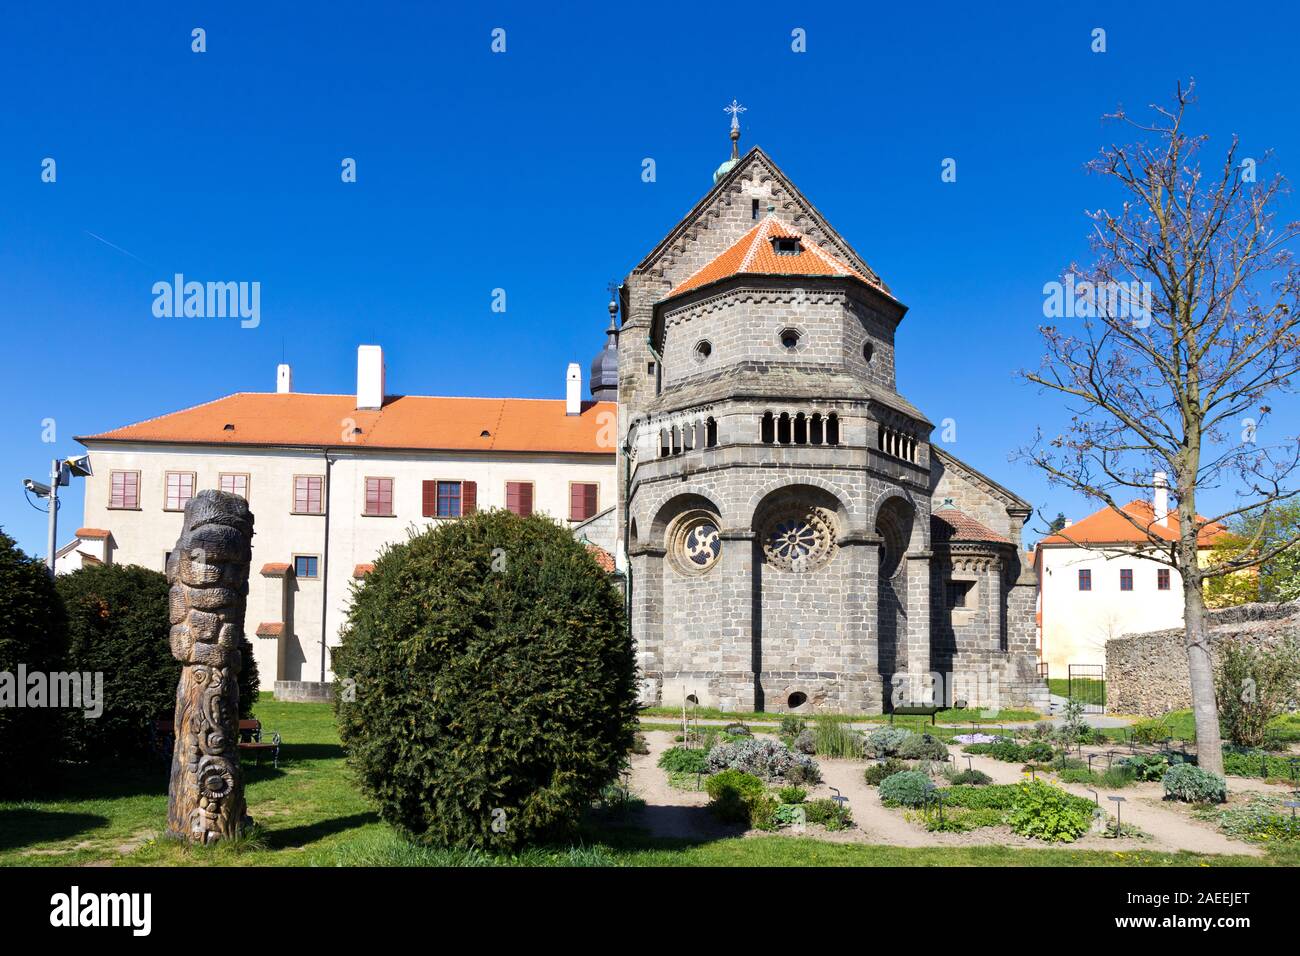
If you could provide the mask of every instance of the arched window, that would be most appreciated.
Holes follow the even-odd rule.
[[[810,442],[814,445],[819,445],[823,444],[824,438],[824,424],[823,419],[820,413],[814,413],[811,418],[810,429]]]
[[[696,445],[696,423],[687,423],[683,428],[683,451],[690,451],[694,449]]]
[[[778,420],[777,435],[778,442],[783,445],[790,444],[791,438],[791,424],[789,414],[783,412]]]
[[[795,418],[794,423],[794,443],[802,445],[807,443],[807,421],[804,413],[798,413]]]
[[[669,436],[667,430],[661,429],[660,434],[660,457],[668,457],[671,453],[671,448]]]
[[[717,425],[716,420],[712,417],[708,417],[705,422],[705,446],[710,448],[717,446]]]
[[[765,444],[773,444],[775,440],[775,424],[773,414],[769,411],[764,414],[761,421],[761,441]]]
[[[840,441],[839,434],[839,422],[837,414],[832,413],[827,417],[826,424],[826,443],[830,445],[838,445]]]
[[[671,430],[671,452],[674,456],[679,453],[681,448],[680,437],[680,433],[678,428],[675,424]]]

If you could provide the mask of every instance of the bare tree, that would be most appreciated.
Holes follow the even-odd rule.
[[[1256,548],[1273,507],[1300,492],[1290,484],[1300,463],[1300,440],[1291,435],[1264,442],[1271,395],[1291,390],[1300,362],[1300,274],[1288,246],[1300,230],[1300,222],[1274,226],[1275,208],[1287,185],[1280,176],[1257,182],[1260,160],[1240,157],[1234,135],[1220,170],[1201,171],[1199,154],[1208,137],[1185,128],[1193,88],[1180,85],[1170,107],[1155,105],[1145,123],[1120,111],[1106,118],[1123,124],[1138,143],[1106,146],[1087,168],[1118,186],[1123,200],[1117,211],[1090,211],[1093,266],[1070,265],[1064,276],[1067,322],[1041,328],[1047,351],[1039,370],[1021,372],[1027,380],[1064,397],[1072,417],[1064,431],[1052,439],[1040,433],[1020,455],[1046,471],[1050,480],[1113,508],[1146,539],[1139,556],[1176,568],[1183,582],[1184,619],[1191,692],[1201,767],[1222,774],[1221,740],[1202,585],[1208,579],[1262,563],[1296,542],[1295,538]],[[1174,529],[1120,509],[1127,489],[1150,489],[1154,471],[1168,472],[1178,521]],[[1229,559],[1200,563],[1203,528],[1248,515],[1260,521],[1254,540]],[[1227,485],[1233,492],[1232,502],[1211,518],[1197,514],[1202,492]]]

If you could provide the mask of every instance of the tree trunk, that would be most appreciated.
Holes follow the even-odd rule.
[[[178,685],[175,716],[175,742],[169,790],[168,835],[191,843],[210,844],[239,835],[248,823],[238,749],[239,690],[238,686],[253,519],[243,498],[207,489],[198,493],[186,506],[183,531],[168,561],[172,654],[184,664]]]
[[[1190,687],[1197,742],[1198,765],[1203,769],[1219,775],[1223,774],[1222,752],[1219,721],[1215,691],[1214,667],[1210,644],[1206,612],[1199,577],[1193,569],[1183,569],[1184,593],[1185,640],[1188,659]]]

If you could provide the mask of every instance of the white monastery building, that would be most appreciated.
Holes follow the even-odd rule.
[[[86,563],[134,564],[162,571],[181,530],[186,502],[200,489],[215,488],[246,497],[255,516],[246,633],[253,646],[263,690],[274,689],[281,700],[321,695],[332,678],[329,653],[347,616],[352,582],[365,574],[382,548],[430,525],[487,508],[506,508],[519,514],[543,513],[570,527],[610,572],[617,552],[615,443],[617,439],[616,371],[612,338],[593,366],[593,401],[582,401],[579,365],[568,366],[564,400],[434,397],[386,394],[383,351],[375,345],[359,346],[356,394],[306,394],[293,391],[290,366],[279,365],[275,392],[233,394],[202,405],[79,439],[94,460],[94,476],[85,481],[84,527],[59,551],[64,571]]]
[[[1183,591],[1179,571],[1141,555],[1152,550],[1148,537],[1109,506],[1042,539],[1035,550],[1035,567],[1039,584],[1038,609],[1041,659],[1048,664],[1050,676],[1065,677],[1069,665],[1103,665],[1106,641],[1126,634],[1183,627]],[[1121,509],[1159,537],[1173,541],[1180,536],[1178,514],[1170,509],[1166,475],[1157,471],[1154,477],[1152,501],[1132,500]],[[1199,547],[1207,552],[1223,529],[1211,524],[1202,529]]]

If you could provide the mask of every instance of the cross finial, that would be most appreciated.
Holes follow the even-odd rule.
[[[731,157],[733,160],[738,159],[738,142],[740,134],[739,114],[746,111],[747,108],[740,104],[733,98],[733,102],[724,108],[724,111],[731,114],[731,129],[730,136],[732,144],[732,152]]]

